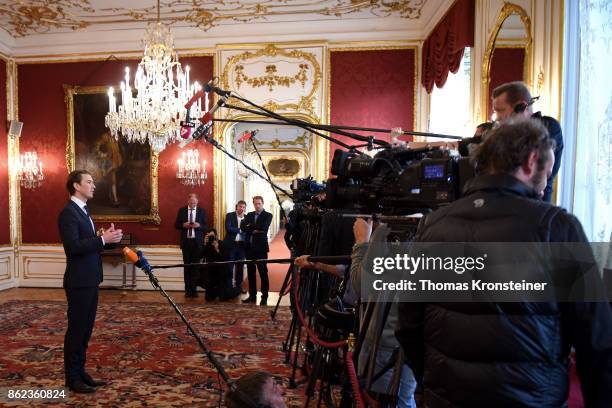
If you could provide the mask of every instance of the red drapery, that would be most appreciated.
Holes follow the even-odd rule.
[[[432,93],[434,82],[439,89],[445,84],[449,71],[456,74],[463,56],[464,48],[473,46],[474,40],[475,0],[457,0],[429,36],[423,45],[422,54],[422,84],[428,93]]]

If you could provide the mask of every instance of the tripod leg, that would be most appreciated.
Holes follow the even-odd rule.
[[[286,355],[288,351],[290,351],[291,346],[290,341],[290,339],[292,344],[293,337],[292,335],[294,330],[295,320],[296,320],[295,315],[291,320],[289,329],[287,333],[287,336],[285,340],[282,344],[282,349],[285,353]],[[290,362],[289,361],[289,359],[287,355],[286,357],[286,363]]]
[[[271,317],[273,321],[274,320],[276,316],[283,294],[286,290],[289,283],[289,280],[292,274],[292,272],[293,264],[290,264],[290,265],[285,276],[284,280],[279,293],[279,297],[276,304],[274,309],[271,313]]]
[[[298,355],[300,342],[301,332],[301,326],[298,322],[297,327],[297,334],[296,349],[295,351],[293,364],[291,377],[289,381],[289,387],[294,389],[297,385],[295,379],[296,372],[298,360]]]

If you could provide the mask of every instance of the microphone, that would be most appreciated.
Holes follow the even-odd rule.
[[[138,258],[138,255],[128,247],[124,247],[122,251],[126,258],[136,266],[140,268],[141,264]]]
[[[184,107],[189,111],[190,107],[199,99],[203,97],[205,97],[205,92],[210,92],[203,89],[198,90],[185,105]],[[186,120],[189,121],[189,119]]]
[[[237,143],[242,143],[251,139],[260,131],[257,128],[256,130],[250,131],[245,131],[242,136],[238,139]]]
[[[145,272],[152,273],[152,269],[150,265],[147,260],[139,249],[136,253],[126,246],[122,251],[126,258],[136,266],[144,270]]]
[[[193,134],[193,139],[200,139],[203,135],[208,133],[208,132],[212,126],[213,120],[213,115],[220,107],[224,106],[227,98],[221,97],[218,101],[209,111],[204,114],[200,120],[202,124]]]
[[[141,265],[140,268],[149,273],[152,273],[152,269],[150,263],[149,265],[148,261],[143,254],[142,251],[138,250],[136,253],[138,257],[139,261]]]
[[[214,90],[214,86],[217,82],[218,81],[218,77],[214,76],[203,86],[203,90],[208,93]]]
[[[185,121],[181,121],[180,126],[180,134],[183,139],[188,139],[191,133],[191,128],[195,126],[194,125],[191,121],[190,114],[190,108],[187,108]]]
[[[207,92],[214,92],[220,96],[226,98],[230,97],[231,95],[231,91],[226,91],[221,89],[214,85],[218,82],[218,77],[212,77],[212,78],[209,82],[204,85],[203,89]]]

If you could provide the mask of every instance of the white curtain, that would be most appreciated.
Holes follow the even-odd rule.
[[[579,80],[576,149],[574,212],[581,222],[589,239],[593,242],[609,242],[612,231],[612,2],[608,0],[580,0],[579,8],[580,30]]]

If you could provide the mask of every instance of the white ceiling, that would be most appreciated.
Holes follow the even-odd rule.
[[[452,4],[452,0],[204,0],[163,0],[160,4],[160,21],[171,25],[177,49],[204,49],[226,44],[263,42],[312,41],[330,41],[335,42],[358,41],[419,40],[427,35]],[[146,24],[157,20],[157,0],[0,0],[0,52],[16,57],[139,51]]]

